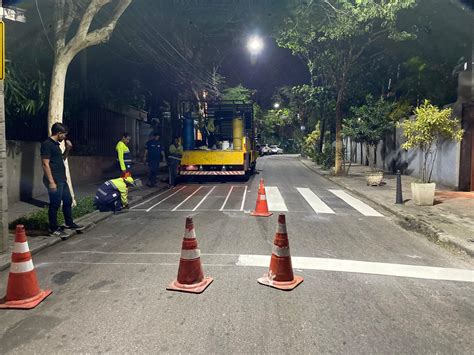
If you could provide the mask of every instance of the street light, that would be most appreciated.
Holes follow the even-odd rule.
[[[277,102],[276,101],[273,105],[274,109],[276,109],[280,108],[280,104]]]
[[[264,46],[264,43],[262,38],[256,35],[252,35],[248,40],[247,44],[247,48],[252,56],[255,56],[259,54],[262,50]]]

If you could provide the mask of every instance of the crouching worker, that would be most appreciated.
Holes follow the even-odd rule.
[[[124,208],[128,208],[128,189],[130,186],[134,186],[134,181],[130,174],[126,172],[119,178],[109,180],[102,184],[98,189],[95,197],[94,204],[96,208],[102,212],[109,211],[117,212]]]

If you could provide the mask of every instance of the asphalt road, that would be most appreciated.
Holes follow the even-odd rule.
[[[474,303],[473,264],[456,256],[421,237],[400,228],[393,217],[360,199],[354,201],[339,197],[341,188],[305,168],[295,156],[273,156],[259,159],[257,167],[260,172],[248,181],[184,184],[144,202],[133,210],[110,218],[88,233],[80,235],[35,255],[34,260],[41,287],[54,289],[53,294],[32,311],[0,311],[0,353],[93,353],[102,352],[157,353],[432,353],[471,353],[474,345]],[[295,274],[305,277],[304,282],[290,293],[259,285],[255,280],[266,272],[264,265],[271,251],[278,213],[268,218],[251,217],[248,212],[255,206],[258,182],[262,176],[270,193],[269,204],[275,210],[285,210]],[[197,295],[166,291],[166,286],[176,277],[185,219],[189,215],[193,216],[205,274],[216,279],[203,294]],[[4,294],[8,273],[0,274],[0,293]],[[325,208],[325,212],[316,212],[312,207]],[[465,280],[455,280],[460,273]]]

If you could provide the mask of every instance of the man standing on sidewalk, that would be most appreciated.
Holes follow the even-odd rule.
[[[65,228],[72,229],[79,229],[82,227],[74,223],[72,216],[72,198],[67,181],[64,162],[73,146],[69,140],[65,141],[65,149],[64,154],[61,150],[60,145],[66,138],[68,131],[67,127],[60,123],[55,123],[51,128],[51,136],[41,144],[41,151],[42,165],[44,173],[43,181],[48,191],[50,203],[48,212],[49,222],[49,230],[52,235],[65,239],[67,236],[62,227],[58,226],[57,219],[57,214],[62,202],[63,206],[62,208],[66,225]]]
[[[148,164],[149,170],[149,183],[146,185],[150,187],[155,187],[161,159],[165,160],[165,156],[162,147],[159,133],[154,133],[153,138],[149,140],[146,144],[145,149],[144,161]]]

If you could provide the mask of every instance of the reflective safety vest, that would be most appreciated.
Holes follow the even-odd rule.
[[[94,200],[96,205],[108,205],[112,203],[120,198],[121,202],[124,207],[128,202],[128,189],[125,183],[122,178],[118,178],[104,182],[98,189]]]
[[[118,161],[120,165],[120,169],[123,171],[127,170],[129,171],[131,169],[132,157],[129,149],[126,144],[122,141],[119,141],[116,146],[117,156],[117,161]]]
[[[173,143],[169,148],[170,154],[168,158],[176,161],[180,161],[182,157],[183,152],[183,148],[182,145],[178,145],[178,147],[176,147]]]

